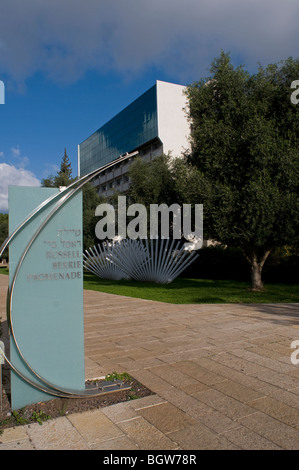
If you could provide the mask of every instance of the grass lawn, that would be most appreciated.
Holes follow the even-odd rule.
[[[184,278],[177,278],[170,284],[166,285],[153,283],[132,281],[113,281],[101,279],[91,273],[84,272],[84,289],[126,296],[176,304],[219,303],[299,303],[299,284],[265,284],[265,288],[263,292],[251,292],[249,283],[229,280],[188,279]],[[1,268],[0,274],[8,274],[8,268]]]
[[[153,283],[130,281],[113,281],[101,279],[91,273],[84,273],[84,289],[93,290],[108,293],[132,297],[171,303],[176,304],[219,303],[295,303],[299,302],[299,286],[295,284],[265,284],[265,290],[262,292],[251,292],[249,283],[227,280],[216,280],[194,279],[177,278],[171,284],[165,285]]]

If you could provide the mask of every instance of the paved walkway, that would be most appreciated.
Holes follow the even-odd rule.
[[[70,415],[48,421],[41,426],[36,424],[8,429],[0,436],[0,449],[46,449],[163,450],[238,449],[299,449],[299,365],[291,364],[291,342],[299,338],[299,304],[271,305],[174,305],[93,292],[85,290],[85,337],[86,377],[93,378],[113,372],[127,372],[150,388],[156,395],[92,411]],[[3,301],[6,291],[8,277],[0,274],[0,316],[4,315]]]

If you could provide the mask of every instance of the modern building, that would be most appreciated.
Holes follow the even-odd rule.
[[[181,156],[184,151],[189,148],[189,141],[190,127],[186,114],[187,98],[184,92],[185,87],[175,84],[161,81],[157,81],[155,85],[139,97],[84,141],[78,147],[78,176],[83,176],[116,159],[122,155],[129,154],[133,157],[121,162],[116,162],[114,166],[95,179],[94,183],[100,195],[109,196],[116,190],[125,192],[129,187],[130,182],[128,172],[132,160],[137,156],[149,160],[163,154],[170,154],[174,157]]]

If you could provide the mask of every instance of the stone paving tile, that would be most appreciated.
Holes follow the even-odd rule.
[[[203,424],[208,428],[216,433],[220,434],[232,429],[239,427],[239,425],[237,421],[228,417],[228,416],[221,411],[219,411],[211,407],[208,412],[205,413],[198,417],[198,421]]]
[[[229,379],[234,381],[239,384],[250,388],[257,391],[264,388],[268,383],[263,380],[263,376],[259,377],[245,374],[242,369],[238,370],[234,363],[232,369],[229,365],[225,365],[219,362],[218,363],[220,355],[210,357],[209,367],[211,370],[216,372],[224,378],[222,379]],[[192,361],[196,363],[202,364],[202,359],[198,360],[194,359]],[[207,360],[205,357],[205,366],[207,367]]]
[[[299,370],[298,366],[293,365],[293,369],[286,374],[290,376],[291,377],[293,377],[299,379]]]
[[[28,439],[28,435],[26,432],[26,427],[24,426],[21,426],[17,427],[4,429],[3,433],[1,434],[0,435],[0,441],[1,445],[2,443],[17,442],[26,439]]]
[[[229,441],[240,447],[241,449],[246,450],[282,450],[282,448],[271,441],[265,438],[253,431],[244,427],[240,427],[226,432],[222,435]]]
[[[193,362],[189,361],[182,361],[173,365],[173,367],[190,376],[202,383],[206,385],[210,385],[211,386],[217,383],[217,382],[221,382],[225,379],[220,375],[214,372],[209,371],[208,369],[204,368]]]
[[[257,346],[252,346],[246,349],[251,353],[255,353],[263,357],[268,357],[268,358],[277,360],[277,361],[286,363],[290,364],[290,350],[289,346],[288,348],[284,346],[277,343],[274,343],[276,344],[266,346],[268,345]]]
[[[269,397],[264,397],[253,401],[249,402],[249,405],[257,410],[261,411],[266,414],[290,426],[295,427],[299,425],[299,410],[284,403],[276,399]]]
[[[278,346],[282,346],[287,347],[291,344],[292,338],[288,337],[286,339],[286,336],[281,334],[268,334],[264,335],[261,335],[256,338],[252,338],[251,341],[254,345],[255,344],[262,346],[266,348],[274,348],[274,349]]]
[[[177,407],[181,410],[189,414],[193,419],[199,419],[203,415],[211,411],[211,408],[204,404],[198,401],[197,399],[183,391],[178,389],[175,386],[170,388],[159,391],[159,395],[170,403]]]
[[[172,389],[163,390],[158,394],[170,403],[186,413],[192,418],[207,426],[207,428],[216,432],[221,433],[227,430],[239,426],[236,422],[224,414],[193,397],[184,392],[173,387]]]
[[[156,394],[91,412],[64,417],[44,423],[42,427],[37,424],[9,430],[16,437],[9,439],[9,433],[4,433],[6,442],[0,443],[0,450],[32,447],[38,449],[146,449],[152,450],[191,449],[297,449],[299,441],[298,411],[299,407],[299,368],[290,364],[291,341],[299,337],[299,305],[207,305],[173,305],[89,291],[84,291],[86,366],[88,378],[102,376],[112,372],[129,372]],[[5,299],[8,276],[0,276],[0,297]],[[5,308],[0,305],[0,314],[5,320]]]
[[[85,359],[85,377],[90,379],[95,378],[99,378],[104,376],[102,369],[99,365],[98,363],[87,357]]]
[[[257,412],[249,416],[241,418],[237,421],[245,427],[253,431],[284,449],[291,450],[299,450],[299,430],[289,426],[261,412]]]
[[[163,364],[159,359],[152,357],[151,358],[145,359],[133,360],[129,359],[128,361],[121,361],[121,364],[123,368],[129,372],[131,371],[132,373],[137,370],[141,370],[148,369],[155,366],[159,366],[159,365]]]
[[[260,365],[274,371],[283,373],[287,373],[293,370],[293,366],[290,361],[286,363],[283,363],[277,360],[267,357],[261,355],[252,351],[244,350],[233,350],[232,353],[234,355],[245,359],[252,363]]]
[[[122,422],[141,417],[140,410],[151,408],[159,405],[167,403],[167,402],[157,395],[151,395],[146,397],[128,402],[120,403],[103,408],[102,411],[113,423],[118,424]]]
[[[140,449],[135,442],[130,439],[126,436],[122,436],[124,437],[120,437],[104,441],[101,442],[97,444],[91,445],[91,449],[94,450],[115,450],[119,451],[124,450],[140,450]]]
[[[290,354],[290,347],[291,341],[289,345],[285,345],[280,343],[276,343],[268,344],[263,345],[263,350],[268,350],[273,353],[279,354],[282,356],[287,356],[289,360]]]
[[[141,417],[136,419],[124,422],[119,424],[119,426],[125,435],[127,435],[140,449],[145,450],[172,450],[180,448],[177,443],[170,439],[152,425],[145,419]]]
[[[119,373],[123,373],[124,372],[124,368],[120,365],[117,364],[112,361],[108,360],[104,357],[101,355],[99,356],[91,356],[89,357],[94,363],[98,365],[97,371],[100,376],[105,376],[112,373],[113,372]]]
[[[102,411],[113,423],[118,424],[124,421],[127,421],[141,416],[137,413],[133,407],[132,407],[130,402],[125,402],[127,403],[119,403],[103,408]]]
[[[9,428],[5,429],[1,435],[0,433],[0,450],[34,450],[34,447],[30,440],[27,431],[27,426],[17,426],[19,427]]]
[[[223,393],[229,397],[233,398],[245,404],[253,400],[263,397],[265,393],[257,391],[251,388],[236,382],[228,379],[224,381],[214,385],[214,389],[215,389]]]
[[[191,394],[190,392],[191,388],[195,394],[196,391],[203,391],[208,389],[209,387],[190,376],[178,370],[170,365],[163,365],[165,366],[160,366],[149,369],[151,370],[149,371],[158,376],[170,384],[177,387],[181,390],[185,390],[187,393]]]
[[[144,408],[145,408],[156,405],[160,405],[160,404],[165,402],[165,400],[158,395],[150,395],[130,402],[130,406],[136,411],[138,411]]]
[[[243,416],[246,416],[255,412],[255,409],[241,402],[222,393],[217,390],[209,390],[205,392],[200,392],[194,395],[199,401],[204,403],[214,409],[220,412],[233,420],[235,420]]]
[[[167,435],[168,433],[177,431],[186,427],[196,424],[196,421],[185,413],[173,405],[169,403],[162,403],[162,404],[150,407],[144,408],[139,411],[140,415],[148,421],[163,433]]]
[[[204,349],[209,349],[215,346],[210,342],[206,341],[206,339],[196,338],[194,338],[190,335],[188,335],[188,340],[184,343],[186,344],[182,344],[178,345],[176,341],[174,346],[167,344],[167,350],[165,347],[165,353],[167,354],[172,353],[186,352],[190,352],[191,355],[193,351],[197,352],[196,351]]]
[[[171,384],[160,377],[151,372],[151,370],[139,370],[132,372],[132,374],[135,379],[136,379],[151,390],[155,392],[155,393],[159,393],[161,390],[171,388],[172,386]]]
[[[51,420],[46,422],[41,427],[38,423],[26,426],[27,433],[33,445],[36,450],[89,450],[90,448],[85,440],[75,427],[71,423],[66,417]]]
[[[197,393],[203,391],[205,391],[211,389],[211,386],[206,385],[198,381],[194,382],[196,383],[188,384],[183,384],[179,387],[176,388],[178,388],[184,392],[186,392],[188,395],[193,396]],[[216,383],[212,386],[215,387]]]
[[[133,360],[146,359],[151,358],[156,356],[156,351],[150,350],[143,347],[138,347],[140,348],[128,349],[123,351],[122,354],[125,354],[129,360]],[[109,356],[113,357],[110,353]]]
[[[267,384],[263,389],[260,389],[260,393],[271,398],[277,399],[278,400],[293,408],[299,409],[299,388],[297,389],[292,389],[291,391],[285,390],[279,387],[280,386],[275,386]]]
[[[5,444],[0,444],[0,451],[11,450],[9,451],[26,450],[36,450],[29,440],[29,439],[30,438],[14,442],[10,442]]]
[[[232,369],[236,370],[241,371],[245,374],[252,374],[256,372],[262,372],[267,370],[266,368],[260,365],[247,361],[246,359],[240,358],[232,353],[226,352],[225,353],[217,355],[217,362]],[[213,358],[215,359],[215,355]]]
[[[123,436],[124,434],[119,427],[114,424],[103,412],[101,409],[97,409],[83,413],[74,414],[68,416],[68,419],[84,439],[89,445],[94,445],[106,440]]]
[[[213,354],[214,354],[214,351],[213,347],[204,347],[199,349],[195,349],[179,352],[177,352],[173,353],[173,352],[166,354],[156,356],[159,360],[167,364],[175,364],[175,363],[198,358],[203,357],[208,357]]]
[[[263,371],[253,372],[251,376],[259,379],[267,384],[271,384],[275,386],[278,384],[282,389],[289,390],[295,389],[299,387],[299,378],[294,378],[287,374],[279,373],[265,368]]]
[[[221,436],[214,433],[203,425],[201,424],[197,424],[189,427],[178,431],[170,433],[169,436],[172,439],[177,442],[180,447],[185,450],[238,450],[241,448],[239,446],[227,440],[225,436]]]

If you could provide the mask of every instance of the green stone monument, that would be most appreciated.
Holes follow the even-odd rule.
[[[21,374],[11,371],[11,402],[12,410],[18,409],[26,405],[55,398],[55,393],[48,393],[51,389],[58,390],[85,391],[84,356],[83,294],[82,243],[82,195],[80,191],[55,210],[55,196],[60,189],[48,188],[24,187],[11,186],[9,190],[9,227],[10,235],[31,214],[29,221],[19,231],[10,243],[9,254],[9,280],[11,296],[10,313],[11,318],[10,353],[10,361]],[[52,197],[54,198],[35,214],[35,209]]]

